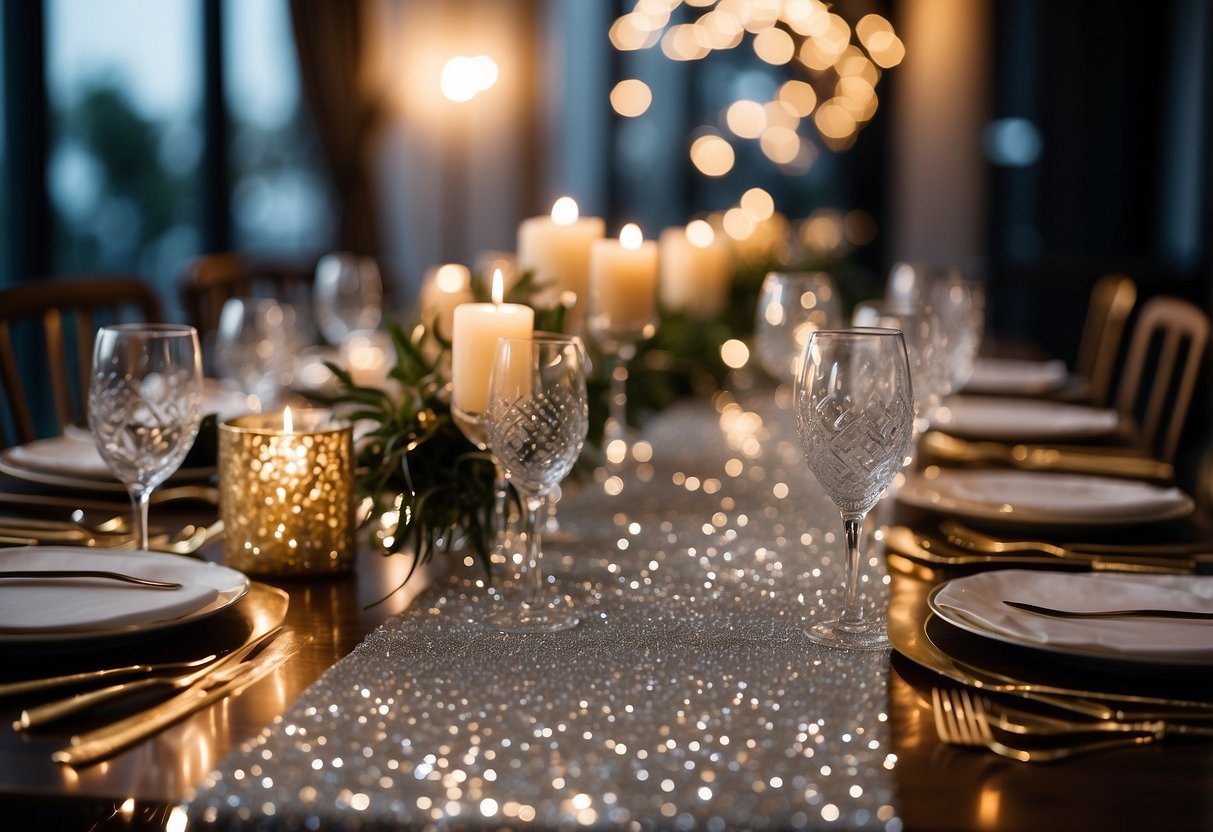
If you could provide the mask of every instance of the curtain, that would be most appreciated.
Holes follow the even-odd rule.
[[[367,92],[360,81],[364,46],[365,4],[360,0],[289,0],[304,95],[312,112],[316,131],[330,170],[339,201],[339,246],[344,250],[377,258],[381,256],[374,178],[370,169],[372,143],[382,115],[378,97]]]

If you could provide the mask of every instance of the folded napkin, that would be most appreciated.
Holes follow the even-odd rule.
[[[965,387],[967,391],[994,393],[1039,393],[1059,387],[1067,381],[1068,373],[1065,363],[1058,360],[1035,361],[991,358],[979,358],[975,363],[973,372]]]
[[[1213,577],[1158,575],[1101,574],[1067,574],[1022,570],[998,570],[959,578],[945,583],[932,599],[932,607],[941,617],[965,629],[1018,644],[1136,660],[1205,663],[1213,661],[1213,622],[1154,618],[1078,619],[1053,618],[1008,607],[1003,601],[1019,601],[1062,610],[1088,612],[1144,608],[1213,612]]]
[[[0,633],[33,635],[43,633],[112,631],[173,620],[206,607],[219,597],[221,585],[230,581],[231,570],[148,552],[103,552],[72,547],[30,547],[0,551],[0,570],[75,570],[84,569],[117,572],[138,577],[183,583],[177,590],[148,589],[110,580],[92,579],[0,579]]]
[[[1019,513],[1044,513],[1051,517],[1067,517],[1074,520],[1094,520],[1120,517],[1126,514],[1152,516],[1156,514],[1167,514],[1188,502],[1186,495],[1178,488],[1160,486],[1133,480],[1087,475],[1043,472],[988,470],[949,470],[929,482],[929,486],[938,493],[954,500],[1012,506]]]
[[[938,411],[933,425],[945,431],[976,438],[1016,441],[1039,441],[1051,439],[1112,435],[1119,423],[1119,416],[1115,410],[1041,400],[1002,397],[961,395],[950,397]]]

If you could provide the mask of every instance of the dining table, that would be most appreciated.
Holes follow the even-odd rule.
[[[298,640],[298,651],[263,678],[100,762],[74,767],[51,758],[104,712],[26,732],[8,727],[38,698],[0,698],[0,819],[10,829],[336,830],[540,828],[882,830],[1210,829],[1213,825],[1213,743],[1181,736],[1037,765],[940,741],[932,714],[932,691],[954,684],[905,652],[827,649],[805,637],[808,627],[838,611],[844,574],[842,522],[804,462],[788,391],[750,378],[712,396],[683,400],[652,417],[633,441],[638,451],[619,467],[583,471],[566,482],[542,561],[549,591],[568,596],[581,622],[564,632],[522,635],[498,632],[482,623],[510,569],[498,562],[491,578],[458,546],[409,575],[412,557],[362,542],[350,572],[331,576],[284,579],[253,575],[248,594],[212,617],[138,638],[30,644],[0,639],[0,683],[131,661],[183,660],[228,650],[256,631],[280,625]],[[890,528],[935,529],[943,514],[899,500],[896,483],[866,523],[861,589],[868,614],[885,617],[901,640],[920,638],[932,591],[958,571],[897,555],[889,547]],[[151,524],[167,529],[213,520],[218,509],[206,499],[154,505]],[[1133,526],[1127,536],[1213,541],[1200,523],[1188,516]],[[1181,669],[1163,682],[1192,699],[1213,699],[1208,665]],[[52,489],[5,475],[0,481],[6,512]],[[1171,671],[1143,665],[1133,670],[1148,685]],[[1083,534],[1123,538],[1123,529],[1088,525]],[[222,541],[211,541],[197,555],[221,563]],[[1081,679],[1087,667],[1077,658],[1062,669]],[[990,642],[980,648],[993,654],[1016,649]]]

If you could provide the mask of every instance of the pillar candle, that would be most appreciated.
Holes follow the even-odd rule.
[[[534,328],[534,310],[525,305],[501,303],[466,303],[455,308],[454,315],[452,350],[452,408],[470,416],[479,417],[486,411],[489,394],[489,381],[498,338],[529,338]]]
[[[729,247],[717,237],[709,224],[697,219],[684,228],[679,227],[667,228],[660,236],[660,296],[663,307],[672,311],[682,311],[695,318],[708,319],[717,317],[726,307],[731,280],[731,261]]]
[[[551,286],[535,298],[537,304],[544,307],[553,307],[560,303],[562,294],[568,292],[575,296],[568,331],[576,331],[584,315],[588,290],[590,250],[592,242],[605,235],[605,222],[599,217],[579,217],[576,202],[564,196],[554,205],[550,216],[528,218],[520,224],[517,237],[517,265],[520,272],[533,271],[537,281]]]
[[[619,239],[603,239],[593,241],[591,252],[590,281],[590,326],[593,333],[608,340],[633,341],[652,336],[655,327],[658,268],[658,247],[655,241],[643,241],[639,227],[630,223],[622,229]]]

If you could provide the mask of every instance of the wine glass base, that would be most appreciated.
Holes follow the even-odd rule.
[[[503,632],[521,634],[555,632],[571,629],[580,623],[580,619],[576,612],[561,601],[548,605],[513,605],[497,609],[485,616],[483,620],[486,625]]]
[[[886,629],[882,623],[868,623],[861,628],[846,624],[840,620],[832,620],[813,625],[806,633],[809,640],[827,647],[852,650],[886,650],[891,648]]]

